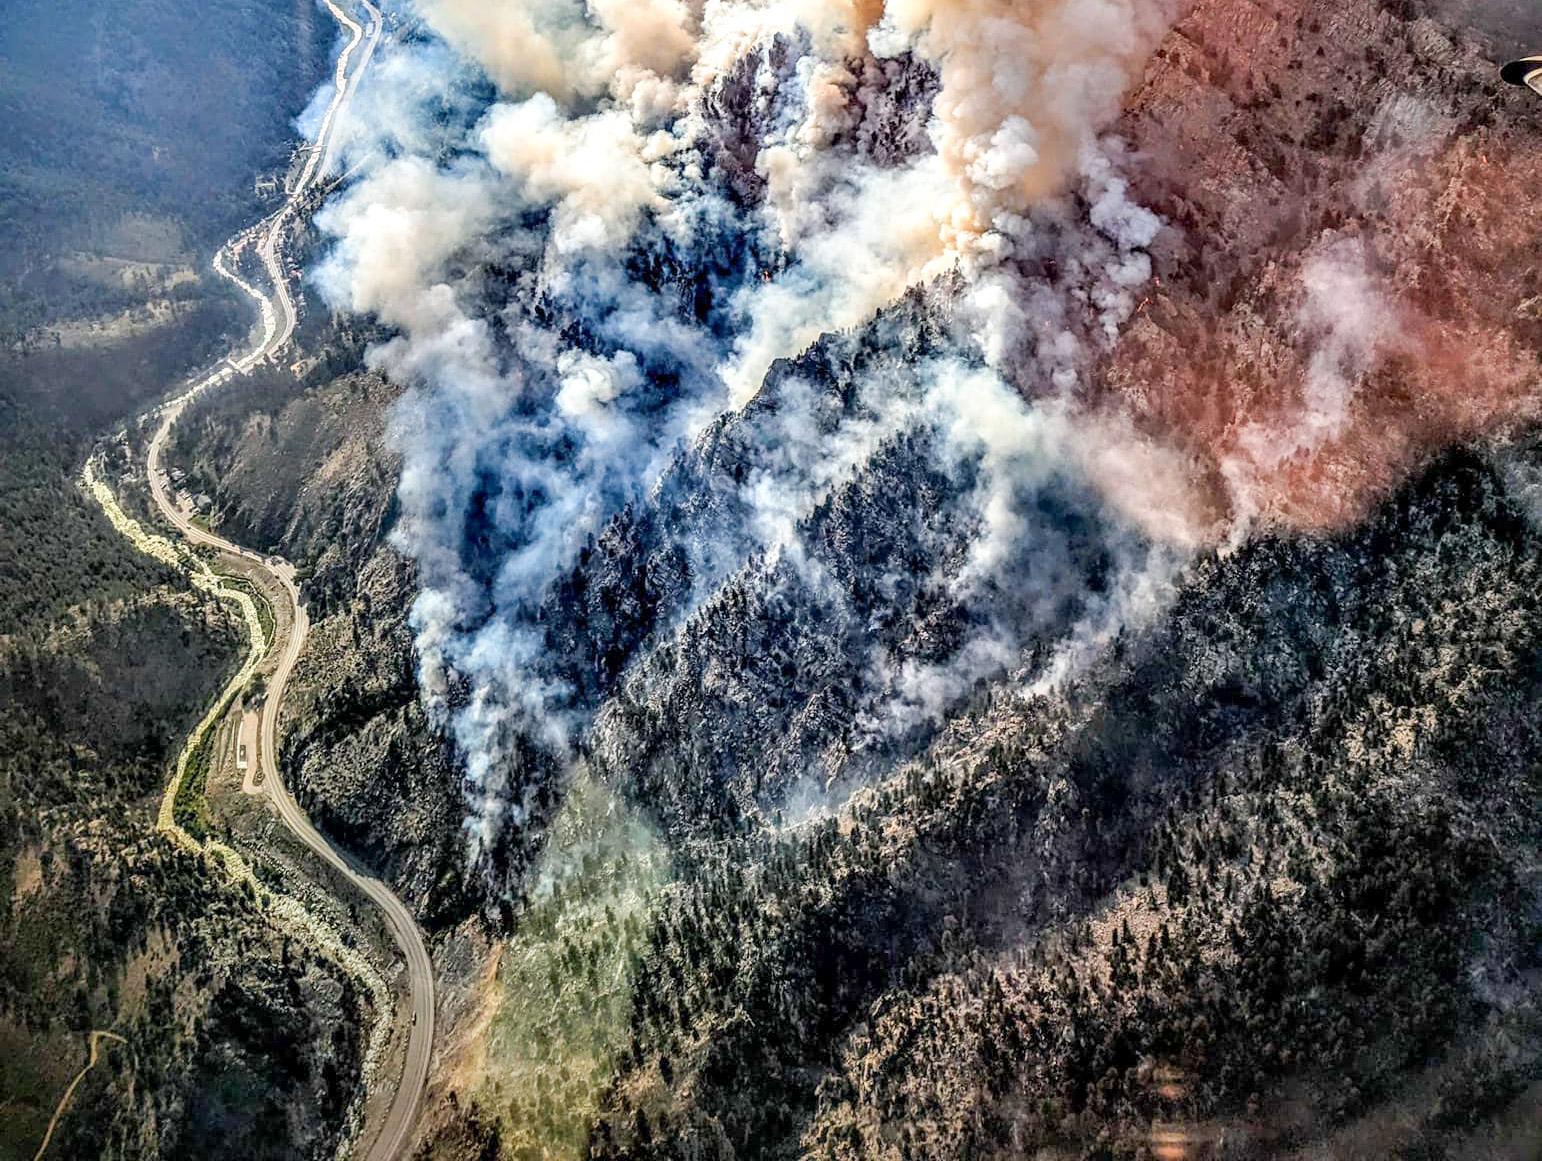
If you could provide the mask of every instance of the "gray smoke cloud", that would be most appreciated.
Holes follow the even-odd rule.
[[[974,532],[963,566],[939,582],[980,615],[950,660],[925,664],[872,657],[874,731],[937,720],[976,679],[1019,669],[1025,643],[1052,626],[1060,636],[1049,671],[1021,674],[1026,689],[1061,679],[1129,620],[1158,601],[1178,558],[1112,518],[1111,578],[1063,625],[1064,588],[1081,582],[1046,543],[1028,586],[1020,573],[1050,529],[1041,498],[1052,484],[1123,487],[1160,457],[1128,433],[1078,417],[1071,401],[1087,370],[1133,312],[1160,221],[1129,199],[1120,144],[1101,135],[1177,7],[1167,0],[840,0],[418,0],[424,33],[382,52],[341,147],[352,180],[317,219],[331,246],[313,278],[334,307],[375,316],[393,335],[370,351],[370,364],[409,387],[392,426],[403,460],[396,545],[418,563],[422,589],[413,611],[423,696],[450,727],[467,765],[469,849],[478,857],[525,816],[517,768],[530,742],[560,756],[576,743],[590,712],[550,660],[539,611],[544,594],[617,510],[646,496],[668,464],[720,415],[751,403],[771,367],[830,331],[859,330],[909,289],[954,278],[962,339],[913,370],[913,390],[864,381],[864,404],[836,426],[816,421],[817,384],[783,381],[774,436],[739,490],[748,525],[702,557],[756,551],[807,563],[798,524],[900,432],[925,428],[967,492]],[[925,101],[907,106],[889,90],[918,68],[936,77]],[[896,133],[920,148],[893,149]]]

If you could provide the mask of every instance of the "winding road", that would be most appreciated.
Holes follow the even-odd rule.
[[[382,35],[382,15],[370,0],[355,0],[367,21],[363,25],[333,0],[326,0],[327,8],[351,37],[338,58],[334,78],[334,93],[304,167],[281,209],[229,241],[214,260],[214,269],[253,299],[260,313],[261,336],[245,353],[232,353],[218,369],[197,380],[155,413],[159,421],[148,448],[147,467],[155,507],[188,543],[241,559],[249,570],[260,570],[288,602],[290,628],[268,647],[281,649],[261,713],[257,759],[263,774],[263,787],[286,828],[379,908],[405,962],[410,998],[404,1068],[390,1104],[377,1117],[378,1125],[367,1124],[358,1139],[368,1143],[367,1161],[397,1161],[406,1150],[426,1086],[434,1033],[435,1003],[432,965],[422,934],[410,910],[381,880],[337,848],[315,829],[283,780],[278,763],[278,719],[286,685],[305,644],[309,623],[295,580],[292,564],[262,555],[195,526],[174,500],[163,465],[164,450],[173,427],[194,399],[275,355],[290,341],[298,320],[284,263],[284,234],[330,166],[338,126]],[[264,291],[236,273],[241,254],[253,244],[270,286]]]

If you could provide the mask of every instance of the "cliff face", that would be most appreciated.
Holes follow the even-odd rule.
[[[400,392],[374,376],[358,372],[332,379],[314,370],[308,378],[326,383],[326,390],[305,391],[289,372],[259,372],[238,392],[202,399],[175,431],[174,454],[188,473],[188,490],[222,497],[217,519],[239,542],[284,549],[301,572],[314,615],[328,613],[355,588],[355,576],[382,544],[390,521],[399,462],[386,445],[386,417]]]

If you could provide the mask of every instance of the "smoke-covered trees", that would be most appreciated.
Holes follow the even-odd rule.
[[[1466,1092],[1461,1071],[1534,1020],[1534,1001],[1495,1003],[1496,990],[1517,989],[1537,944],[1517,871],[1534,851],[1535,827],[1517,804],[1535,800],[1538,732],[1514,716],[1536,697],[1535,534],[1517,517],[1487,468],[1460,457],[1442,463],[1359,535],[1320,544],[1265,541],[1207,569],[1187,587],[1169,624],[1073,689],[1064,701],[987,703],[921,760],[858,795],[832,820],[745,838],[719,827],[659,917],[634,1020],[634,1048],[590,1146],[596,1156],[955,1157],[1050,1147],[1149,1148],[1152,1121],[1196,1121],[1201,1140],[1304,1141],[1395,1096],[1442,1046],[1459,1044],[1463,1062],[1428,1075],[1451,1092]],[[1542,1063],[1532,1051],[1499,1066],[1505,1092],[1516,1093]],[[1280,1121],[1287,1090],[1312,1112]],[[656,1061],[665,1055],[675,1082],[663,1084]]]

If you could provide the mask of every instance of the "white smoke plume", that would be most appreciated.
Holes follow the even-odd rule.
[[[1301,273],[1302,300],[1296,315],[1303,349],[1309,352],[1298,409],[1283,422],[1255,422],[1242,430],[1239,441],[1241,454],[1223,465],[1243,516],[1251,515],[1251,497],[1258,483],[1294,458],[1307,456],[1345,434],[1359,385],[1387,352],[1410,343],[1401,316],[1369,271],[1363,243],[1354,239],[1328,242],[1309,257]]]
[[[946,669],[887,676],[894,701],[935,717],[970,681],[1020,662],[1022,622],[1070,573],[1002,600],[1038,526],[1022,505],[1041,482],[1087,476],[1110,458],[1111,430],[1083,430],[1069,402],[1091,359],[1131,315],[1160,222],[1128,199],[1119,144],[1102,136],[1180,2],[1169,0],[416,0],[427,34],[382,52],[379,72],[361,89],[343,151],[355,178],[318,219],[333,244],[315,279],[334,306],[375,316],[394,336],[371,351],[372,364],[410,386],[393,427],[404,460],[396,543],[419,564],[422,592],[414,611],[425,697],[448,718],[466,759],[472,853],[483,853],[523,817],[522,746],[565,751],[586,724],[586,707],[549,664],[538,608],[547,589],[616,510],[645,496],[668,462],[719,414],[748,404],[777,360],[796,356],[823,333],[860,328],[913,287],[957,278],[957,312],[974,336],[916,371],[919,389],[889,402],[879,381],[856,418],[833,429],[814,421],[809,388],[784,381],[778,442],[741,486],[754,542],[796,552],[797,521],[898,431],[924,424],[967,461],[979,531],[956,586],[995,608]],[[1091,640],[1137,580],[1117,580],[1079,636]]]

